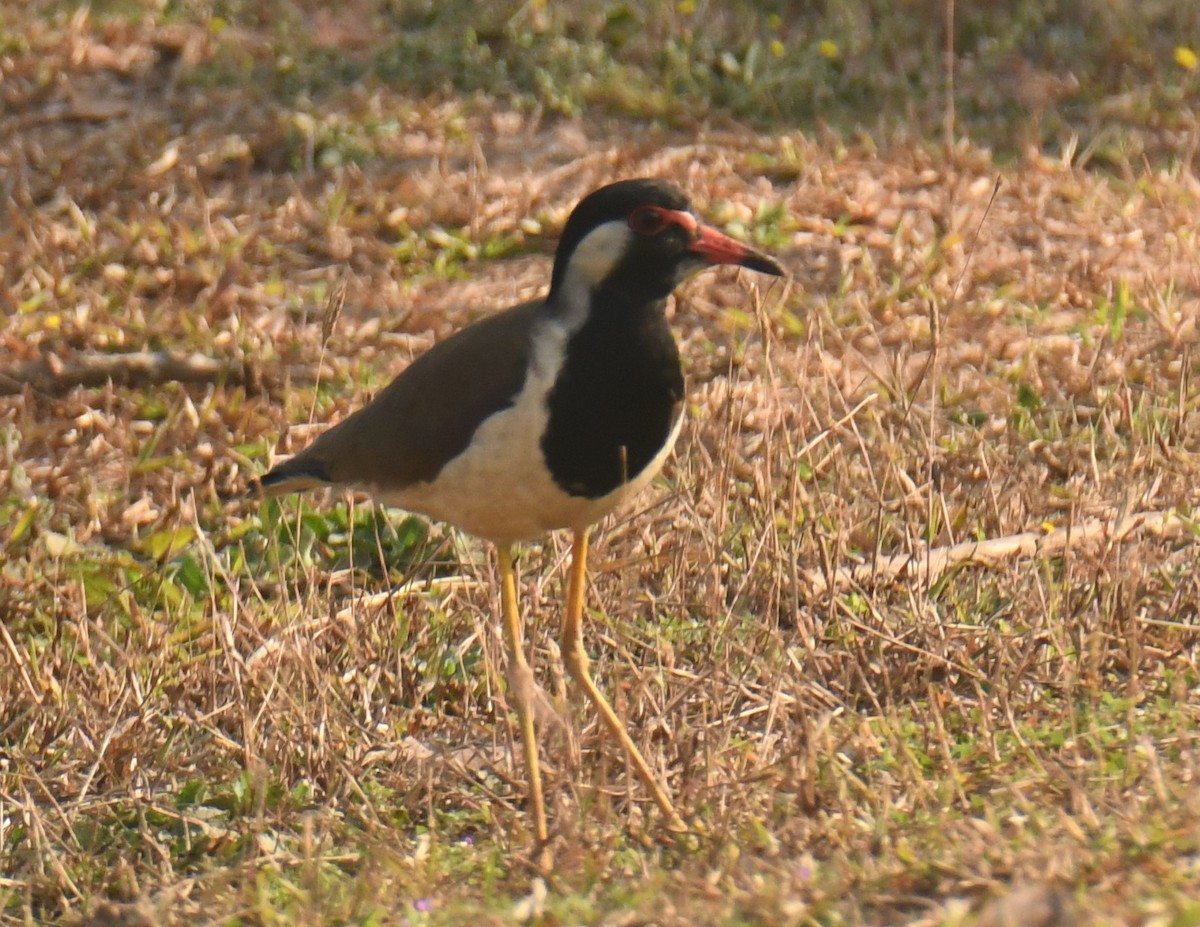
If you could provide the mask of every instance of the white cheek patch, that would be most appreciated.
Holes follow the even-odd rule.
[[[573,277],[590,290],[606,279],[624,255],[633,234],[624,220],[604,223],[586,235],[577,245],[568,262],[567,277]]]

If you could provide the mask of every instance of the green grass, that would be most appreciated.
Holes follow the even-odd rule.
[[[93,20],[120,23],[146,14],[166,23],[197,24],[211,33],[214,54],[200,66],[182,69],[183,79],[199,90],[235,89],[296,108],[280,156],[295,170],[310,162],[326,168],[362,162],[378,155],[378,142],[402,129],[403,111],[350,122],[320,103],[352,86],[384,85],[412,94],[490,100],[521,109],[594,119],[631,118],[682,127],[726,114],[760,128],[827,126],[848,137],[865,131],[878,138],[936,138],[944,129],[948,86],[945,62],[946,3],[930,1],[857,0],[852,4],[704,3],[657,4],[592,0],[586,3],[359,2],[337,14],[317,3],[281,0],[266,5],[237,2],[154,6],[124,0],[91,4]],[[957,134],[1012,158],[1024,144],[1071,147],[1087,163],[1128,174],[1141,157],[1187,159],[1186,134],[1193,125],[1200,80],[1194,57],[1200,14],[1187,3],[1138,4],[1132,0],[1080,4],[1010,1],[997,5],[960,4],[956,10],[954,101]],[[64,16],[76,7],[56,0],[35,5]]]

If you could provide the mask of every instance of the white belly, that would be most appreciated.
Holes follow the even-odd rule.
[[[661,450],[640,473],[605,496],[593,499],[567,494],[554,482],[541,457],[539,440],[544,428],[534,430],[521,420],[515,407],[492,416],[481,427],[473,444],[444,468],[435,480],[379,496],[385,503],[424,514],[449,523],[473,535],[501,544],[530,540],[557,528],[579,530],[596,522],[645,487],[660,470],[677,437],[682,421],[681,415]]]

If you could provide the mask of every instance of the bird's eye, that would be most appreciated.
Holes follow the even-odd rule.
[[[662,231],[667,225],[668,221],[662,209],[655,206],[641,206],[634,210],[628,217],[628,224],[635,233],[645,236],[655,235]]]

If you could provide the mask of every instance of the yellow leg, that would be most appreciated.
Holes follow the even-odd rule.
[[[573,540],[567,600],[561,636],[562,651],[565,665],[575,681],[583,690],[597,711],[605,728],[620,742],[636,775],[642,782],[666,817],[672,830],[683,831],[687,829],[663,787],[659,784],[623,724],[592,679],[589,670],[589,659],[583,645],[582,632],[582,617],[585,589],[588,536],[586,530],[575,533]]]
[[[497,546],[501,585],[501,599],[505,641],[508,653],[508,677],[509,689],[517,711],[524,756],[536,840],[539,845],[545,844],[548,836],[533,710],[533,675],[523,649],[523,636],[518,608],[512,553],[511,549],[505,546]]]

